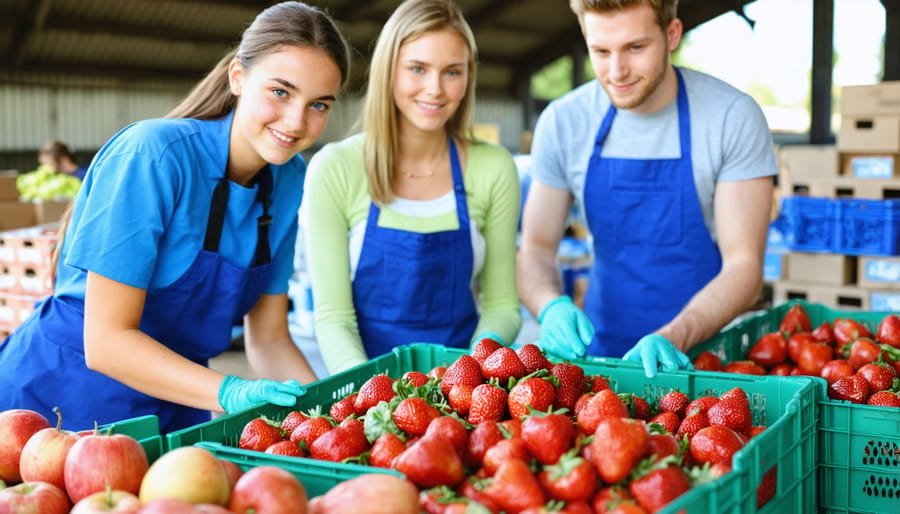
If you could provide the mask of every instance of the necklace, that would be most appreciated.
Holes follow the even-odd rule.
[[[435,171],[433,170],[427,174],[417,175],[411,172],[406,173],[407,177],[411,179],[423,179],[432,177],[435,173]]]
[[[426,165],[421,167],[431,170],[425,173],[419,174],[408,171],[402,172],[410,179],[426,179],[434,176],[439,165],[443,163],[443,161],[447,156],[448,149],[445,145],[442,150],[436,154],[437,158],[432,157]]]

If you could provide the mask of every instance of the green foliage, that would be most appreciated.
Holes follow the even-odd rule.
[[[37,169],[19,176],[16,181],[16,185],[22,200],[28,201],[41,200],[71,199],[76,196],[81,185],[81,181],[76,177],[56,172],[52,167],[45,165],[40,165]]]
[[[545,100],[552,100],[561,96],[576,87],[573,83],[573,60],[571,56],[563,56],[543,68],[533,75],[531,81],[531,90],[533,98]],[[593,73],[590,63],[589,58],[585,57],[584,64],[584,73],[585,81],[593,80]]]

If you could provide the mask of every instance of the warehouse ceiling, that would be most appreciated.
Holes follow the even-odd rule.
[[[202,77],[223,54],[238,43],[242,31],[260,10],[277,2],[263,0],[0,0],[0,72],[7,76],[19,73],[56,74],[69,76],[110,77],[127,81],[152,80],[194,81]],[[559,57],[571,53],[582,41],[575,17],[568,8],[568,0],[456,0],[473,28],[479,49],[478,91],[515,96],[521,83],[535,71]],[[359,54],[355,65],[350,89],[359,89],[364,83],[367,58],[381,27],[400,0],[308,0],[309,4],[324,8],[340,23],[350,43]],[[687,30],[728,11],[735,10],[739,13],[752,0],[680,0],[679,14]]]

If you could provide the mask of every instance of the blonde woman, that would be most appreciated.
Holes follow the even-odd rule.
[[[472,33],[457,6],[448,0],[406,0],[395,11],[385,25],[373,52],[359,135],[326,146],[311,159],[303,216],[313,293],[317,337],[324,362],[331,373],[351,367],[406,343],[423,342],[466,348],[478,335],[510,344],[520,328],[519,302],[515,281],[516,230],[520,197],[518,178],[511,155],[501,147],[475,140],[471,134],[474,103],[476,48]]]

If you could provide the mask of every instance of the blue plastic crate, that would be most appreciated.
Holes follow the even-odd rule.
[[[812,252],[831,252],[835,250],[836,221],[835,210],[836,204],[834,200],[828,198],[806,197],[787,197],[782,200],[781,215],[781,228],[788,246],[793,250]]]
[[[837,252],[852,255],[899,255],[898,236],[900,236],[900,200],[841,199],[837,201],[836,212],[837,217],[835,243]]]

